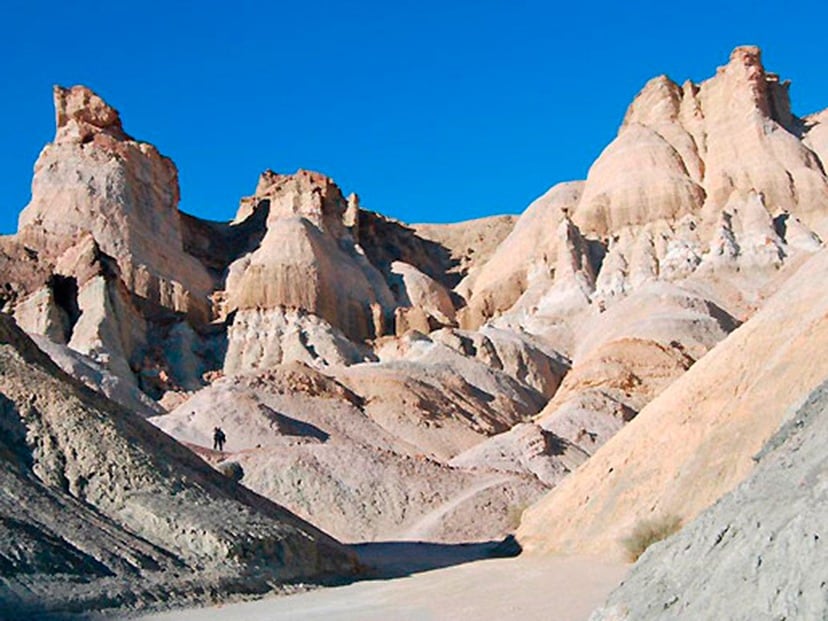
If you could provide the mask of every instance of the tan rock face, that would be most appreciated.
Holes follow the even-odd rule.
[[[478,271],[488,260],[497,249],[501,242],[509,235],[517,220],[517,216],[503,215],[447,224],[416,224],[411,226],[418,236],[427,242],[426,249],[430,255],[436,255],[434,246],[429,246],[428,242],[437,245],[436,250],[443,249],[447,250],[447,260],[443,270],[450,278],[442,282],[452,287],[465,277]],[[428,274],[435,278],[434,274]]]
[[[605,236],[631,225],[641,225],[662,219],[674,221],[686,214],[696,214],[703,220],[720,212],[735,195],[743,199],[750,192],[761,194],[772,216],[787,211],[804,218],[811,227],[822,231],[822,215],[828,203],[828,186],[818,157],[797,137],[801,121],[791,114],[787,83],[764,70],[758,48],[744,47],[735,49],[728,64],[718,70],[717,75],[698,86],[688,82],[682,88],[663,76],[649,82],[630,107],[618,136],[591,167],[582,199],[573,217],[585,232]]]
[[[102,251],[116,260],[128,289],[151,305],[190,315],[203,322],[208,319],[207,295],[213,283],[201,264],[183,251],[178,204],[177,172],[173,163],[149,144],[135,141],[123,132],[118,113],[87,88],[77,86],[70,89],[55,88],[57,130],[54,141],[44,148],[35,167],[31,202],[20,215],[18,238],[54,257],[86,234],[91,234]]]
[[[396,261],[390,265],[390,272],[398,278],[391,283],[392,289],[396,288],[396,295],[399,305],[403,307],[408,306],[417,307],[423,310],[426,315],[441,325],[448,326],[455,323],[455,309],[449,291],[442,285],[413,266],[401,261]]]
[[[330,179],[316,173],[300,171],[294,175],[280,175],[267,171],[260,179],[256,195],[242,201],[237,223],[253,215],[256,209],[266,212],[265,232],[258,246],[232,263],[228,269],[226,284],[226,311],[282,308],[307,311],[319,316],[351,338],[358,341],[382,335],[382,326],[376,324],[371,305],[379,305],[385,315],[393,311],[394,299],[382,275],[367,259],[353,237],[353,228],[345,225],[353,216],[339,190]]]
[[[520,217],[511,232],[496,249],[489,260],[457,286],[457,292],[469,302],[460,315],[461,327],[475,329],[488,318],[507,310],[530,288],[541,290],[550,284],[559,239],[553,234],[568,211],[574,208],[580,198],[582,184],[578,182],[558,184],[533,202]]]
[[[67,89],[58,86],[54,87],[54,99],[57,134],[56,141],[75,141],[86,142],[93,139],[97,133],[106,133],[119,140],[130,139],[123,130],[118,112],[107,104],[96,94],[87,88],[76,86]]]
[[[808,116],[803,119],[805,134],[803,141],[820,159],[824,170],[828,157],[828,109],[821,112]]]
[[[497,325],[520,327],[545,336],[566,352],[575,346],[570,328],[599,309],[607,308],[651,281],[705,280],[713,290],[727,280],[729,287],[755,291],[791,258],[819,248],[828,212],[828,186],[821,154],[825,154],[821,113],[801,120],[791,113],[787,84],[763,68],[758,48],[737,48],[715,76],[698,85],[688,82],[680,86],[664,76],[650,80],[631,104],[617,136],[596,161],[577,194],[558,187],[530,207],[489,262],[457,289],[469,302],[459,315],[463,327],[474,327],[495,316]],[[568,215],[572,223],[556,239],[549,232]],[[550,214],[546,223],[537,217],[540,213]]]

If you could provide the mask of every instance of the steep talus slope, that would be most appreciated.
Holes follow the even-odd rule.
[[[755,457],[759,465],[747,480],[664,543],[652,546],[638,562],[620,588],[613,593],[604,607],[592,615],[591,621],[652,620],[701,618],[743,620],[800,619],[825,619],[828,615],[828,577],[825,573],[828,491],[828,454],[825,449],[825,439],[828,435],[828,385],[822,383]]]
[[[2,408],[0,522],[6,535],[0,544],[0,563],[3,567],[2,606],[17,611],[36,606],[55,609],[144,604],[190,588],[194,597],[204,597],[205,589],[226,588],[226,592],[267,590],[268,584],[337,574],[346,575],[353,570],[353,559],[336,541],[290,513],[218,474],[190,452],[136,416],[84,387],[58,369],[7,316],[0,314],[0,404]]]
[[[629,534],[640,519],[673,515],[688,521],[729,491],[752,471],[752,457],[780,425],[828,374],[828,363],[821,354],[828,340],[828,300],[816,284],[828,277],[828,253],[820,251],[797,271],[747,323],[743,324],[645,407],[637,417],[595,453],[589,461],[525,514],[517,536],[528,550],[554,552],[594,552],[621,556],[620,539]]]

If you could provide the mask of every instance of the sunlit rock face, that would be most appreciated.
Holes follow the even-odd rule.
[[[209,312],[208,296],[213,283],[203,266],[183,250],[180,214],[177,208],[179,197],[176,166],[152,145],[135,140],[125,133],[117,112],[88,88],[76,86],[68,89],[55,86],[56,134],[54,140],[44,148],[35,166],[31,201],[19,217],[19,237],[46,254],[56,256],[85,236],[90,234],[103,253],[114,258],[126,287],[149,305],[190,315],[199,320],[207,320]]]
[[[823,112],[801,119],[792,114],[787,83],[764,69],[758,47],[735,48],[727,65],[701,84],[677,84],[664,75],[650,80],[630,105],[617,136],[594,162],[583,185],[558,186],[527,209],[502,247],[523,260],[511,263],[498,256],[482,268],[474,281],[468,279],[461,290],[469,305],[460,315],[464,327],[474,327],[499,314],[509,317],[501,321],[545,331],[592,306],[602,309],[653,280],[716,279],[732,280],[733,273],[742,272],[749,284],[737,286],[753,290],[795,255],[815,251],[828,229],[828,189],[823,160],[827,143]],[[581,270],[577,287],[584,295],[562,294],[560,284],[553,294],[548,285],[572,270]],[[557,248],[563,244],[571,248],[578,235],[589,248],[588,264]],[[570,219],[567,235],[552,235],[562,221]],[[556,334],[562,344],[571,345],[572,334]]]
[[[828,202],[828,187],[819,157],[801,140],[804,122],[792,115],[787,84],[763,68],[759,48],[744,46],[733,51],[729,61],[714,77],[698,85],[687,81],[682,87],[663,76],[651,80],[631,104],[617,138],[603,152],[590,170],[582,199],[573,217],[583,231],[606,237],[624,227],[664,220],[674,221],[689,213],[715,224],[716,216],[732,201],[742,201],[751,193],[760,195],[772,216],[791,212],[819,232],[824,232],[824,212]]]
[[[255,248],[229,265],[226,286],[226,308],[228,312],[278,308],[299,309],[318,315],[352,339],[361,340],[382,335],[384,317],[393,313],[394,297],[382,275],[368,260],[355,238],[358,214],[356,203],[348,203],[332,180],[318,173],[300,171],[293,175],[280,175],[267,171],[261,176],[255,195],[243,200],[236,221],[240,222],[261,210],[265,220],[263,237]]]

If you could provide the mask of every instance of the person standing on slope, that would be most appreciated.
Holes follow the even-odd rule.
[[[220,427],[215,427],[213,437],[213,449],[223,453],[223,447],[226,440],[226,437],[223,431]]]

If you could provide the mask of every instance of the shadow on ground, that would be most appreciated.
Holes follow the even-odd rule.
[[[30,621],[85,621],[91,617],[86,613],[53,612],[48,610],[46,606],[42,606],[35,604],[10,604],[6,602],[0,601],[0,619],[11,621],[23,620]]]
[[[471,543],[451,544],[411,541],[376,542],[350,545],[366,569],[364,579],[381,579],[396,578],[485,559],[514,557],[520,555],[521,547],[514,537],[510,536],[503,540]]]

